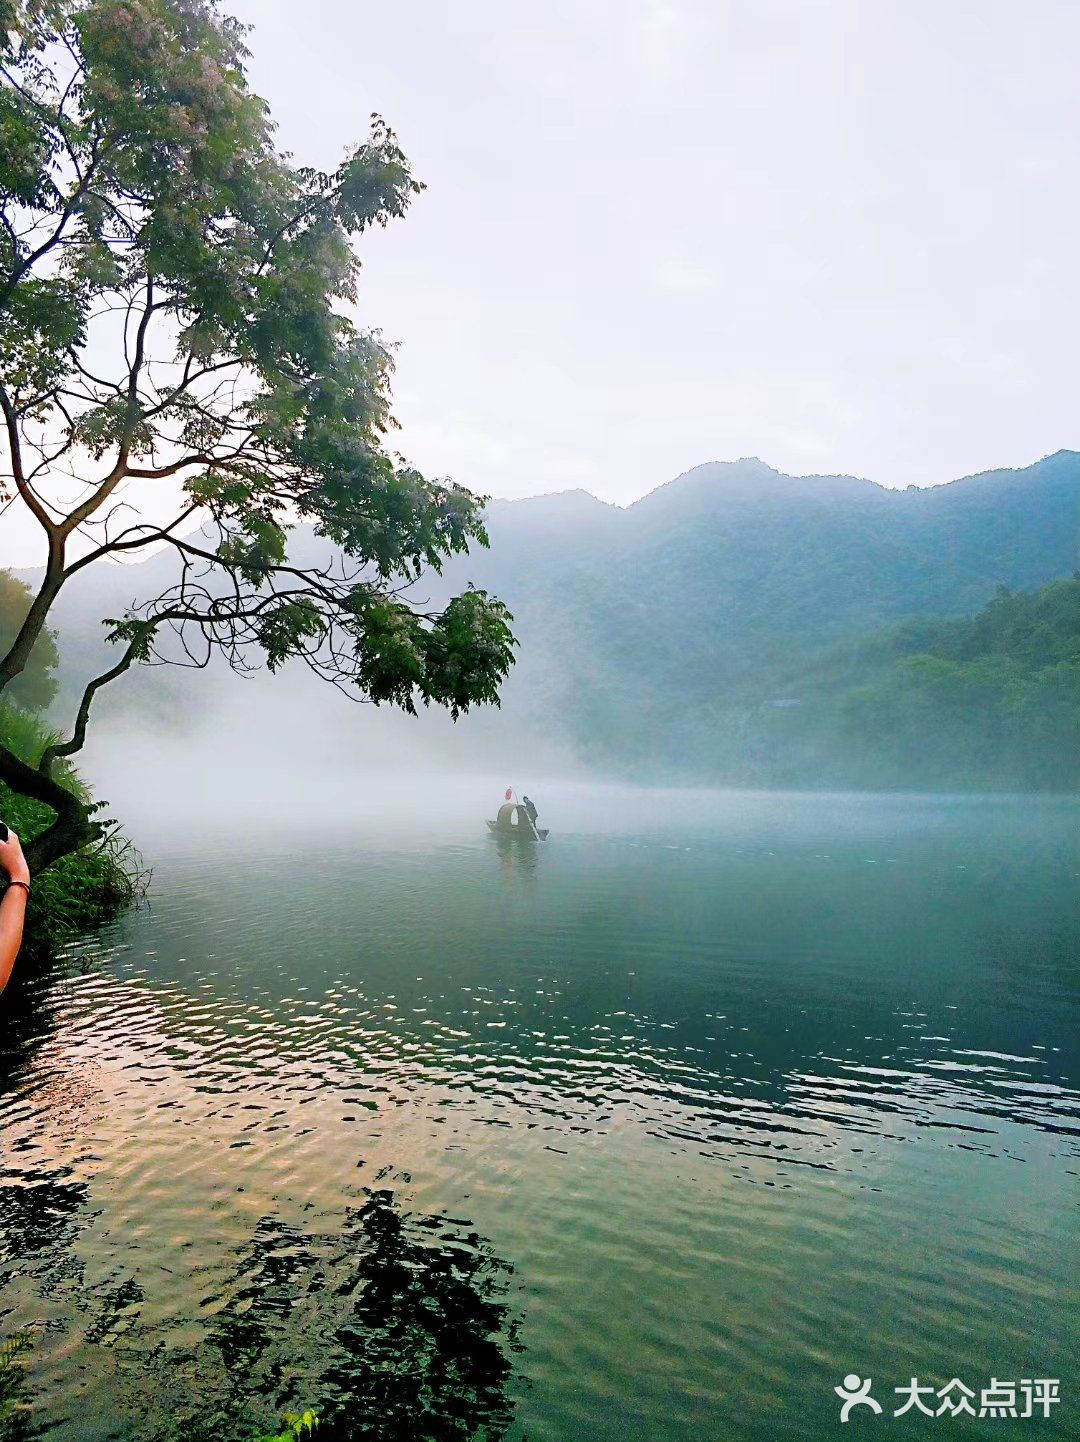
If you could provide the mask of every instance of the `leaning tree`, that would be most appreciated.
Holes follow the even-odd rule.
[[[298,166],[276,148],[266,105],[246,86],[244,28],[218,11],[215,0],[0,0],[0,400],[7,504],[24,508],[42,532],[47,563],[32,604],[0,665],[0,700],[26,666],[62,587],[87,567],[169,547],[177,559],[173,584],[106,623],[116,662],[87,681],[67,738],[27,761],[0,745],[0,781],[48,806],[56,819],[30,843],[32,864],[43,866],[95,836],[95,820],[54,774],[57,762],[82,748],[94,695],[136,663],[169,660],[201,666],[218,654],[238,669],[301,658],[323,677],[357,696],[414,711],[418,702],[443,705],[456,717],[475,703],[496,702],[515,645],[503,604],[472,588],[435,611],[410,598],[420,574],[485,537],[480,498],[450,481],[429,481],[388,450],[390,354],[376,335],[350,319],[357,274],[353,237],[402,215],[420,188],[391,131],[375,116],[369,137],[330,174]],[[289,531],[310,525],[325,547],[317,563],[303,564],[288,552]]]

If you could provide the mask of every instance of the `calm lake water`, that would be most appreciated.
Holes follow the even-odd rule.
[[[6,998],[0,1042],[0,1338],[28,1330],[22,1434],[62,1439],[243,1437],[294,1402],[346,1419],[324,1436],[815,1440],[843,1436],[1077,1437],[1076,1265],[1080,1158],[1080,803],[1057,800],[551,793],[539,795],[548,844],[501,847],[483,831],[487,794],[435,821],[377,821],[299,836],[151,835],[152,903],[74,951],[58,975]],[[1059,1377],[1062,1403],[1032,1420],[891,1416],[912,1376],[932,1385]],[[858,1409],[841,1435],[835,1386],[851,1371],[871,1379],[885,1416]]]

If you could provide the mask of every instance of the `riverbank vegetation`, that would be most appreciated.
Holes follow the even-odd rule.
[[[30,957],[54,954],[63,944],[111,919],[134,900],[141,884],[138,857],[113,821],[101,821],[98,837],[34,875],[28,911],[24,953]],[[58,739],[39,715],[0,704],[0,742],[28,765],[35,765],[43,750]],[[0,781],[0,818],[26,842],[43,832],[51,823],[54,815],[46,805],[11,790]],[[100,809],[74,768],[67,764],[56,772],[58,783],[70,789],[92,814]]]

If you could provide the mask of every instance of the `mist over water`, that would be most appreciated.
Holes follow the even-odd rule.
[[[985,1387],[992,1377],[1068,1376],[1078,1341],[1067,1270],[1080,1160],[1078,801],[1052,798],[872,796],[657,790],[590,784],[531,757],[454,767],[419,725],[343,705],[343,724],[316,724],[303,698],[288,695],[270,711],[215,713],[195,734],[136,741],[111,726],[94,744],[89,773],[137,838],[155,878],[149,904],[79,951],[39,1019],[4,1042],[1,1118],[8,1241],[0,1249],[0,1305],[5,1327],[35,1330],[34,1406],[58,1439],[172,1438],[194,1394],[246,1438],[287,1403],[323,1402],[328,1416],[365,1416],[379,1436],[392,1415],[422,1415],[406,1383],[452,1346],[458,1359],[424,1405],[472,1419],[475,1435],[563,1439],[831,1438],[838,1422],[833,1386],[853,1368],[886,1400],[913,1376]],[[535,798],[551,841],[499,843],[484,828],[508,784]],[[974,1423],[972,1436],[1027,1437],[1034,1422]],[[369,1359],[398,1357],[402,1390],[389,1395]],[[1047,1438],[1074,1435],[1066,1406],[1037,1426]],[[911,1416],[890,1421],[892,1435],[916,1436]]]
[[[351,826],[378,818],[383,825],[434,833],[493,812],[507,785],[539,789],[543,777],[573,777],[581,768],[556,738],[526,747],[498,732],[496,717],[473,713],[455,724],[442,713],[422,712],[415,717],[349,701],[296,667],[281,681],[261,676],[208,688],[208,708],[171,725],[167,716],[148,728],[145,718],[113,717],[89,740],[82,768],[131,835],[166,834],[177,828],[256,833],[282,825],[303,833]]]

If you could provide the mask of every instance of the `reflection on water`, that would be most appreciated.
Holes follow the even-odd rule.
[[[222,1288],[223,1302],[197,1346],[145,1349],[128,1345],[118,1372],[141,1438],[178,1442],[196,1429],[223,1442],[249,1442],[258,1428],[305,1397],[318,1400],[321,1437],[333,1442],[376,1436],[415,1439],[500,1438],[513,1417],[506,1390],[518,1330],[504,1298],[510,1269],[464,1224],[442,1216],[414,1217],[403,1211],[392,1188],[365,1189],[364,1203],[348,1210],[338,1233],[320,1237],[271,1215],[260,1220]],[[133,1282],[109,1301],[109,1326],[130,1329],[143,1296]],[[115,1340],[119,1333],[90,1328],[86,1343]]]
[[[31,1408],[24,1400],[25,1384],[24,1366],[32,1344],[30,1334],[20,1333],[0,1343],[0,1436],[7,1442],[30,1442],[33,1437],[41,1435],[36,1425]]]
[[[477,1436],[819,1439],[836,1433],[835,1383],[853,1369],[889,1388],[915,1376],[980,1386],[1000,1377],[1069,1376],[1077,1338],[1064,1259],[1074,1253],[1080,1100],[1078,1090],[1076,804],[855,798],[669,798],[652,822],[609,805],[576,818],[545,798],[554,838],[540,847],[462,832],[433,841],[349,833],[306,847],[298,886],[295,850],[175,841],[157,848],[154,901],[77,964],[4,1040],[0,1069],[0,1336],[33,1329],[30,1383],[40,1422],[58,1439],[169,1438],[196,1413],[244,1441],[288,1404],[319,1405],[333,1437]],[[1038,1426],[1044,1437],[1075,1435],[1067,1404]],[[889,1423],[893,1436],[916,1435],[908,1416]],[[1008,1420],[971,1426],[1007,1438]]]
[[[514,1355],[521,1352],[518,1321],[509,1299],[513,1269],[466,1222],[443,1215],[416,1216],[403,1209],[392,1186],[365,1187],[332,1233],[319,1234],[271,1215],[262,1218],[215,1283],[215,1295],[196,1340],[171,1337],[146,1314],[164,1300],[149,1297],[135,1274],[96,1285],[76,1260],[77,1216],[89,1201],[88,1190],[46,1180],[3,1190],[8,1249],[2,1262],[31,1261],[6,1272],[7,1280],[31,1282],[41,1301],[63,1296],[67,1303],[61,1359],[92,1358],[95,1377],[63,1377],[60,1388],[86,1408],[123,1414],[144,1442],[179,1442],[198,1433],[223,1442],[248,1442],[287,1410],[318,1400],[321,1436],[334,1442],[373,1436],[407,1439],[496,1439],[505,1435],[514,1413],[507,1389]],[[32,1347],[47,1351],[58,1323],[38,1319],[36,1327],[16,1334],[0,1352],[0,1438],[13,1439],[81,1432],[89,1418],[50,1413],[51,1387],[29,1385],[24,1372]],[[107,1435],[102,1415],[90,1434]]]
[[[535,872],[540,862],[542,849],[547,843],[536,841],[521,840],[511,835],[493,833],[490,842],[496,850],[499,857],[503,874],[508,878],[518,874],[527,876]]]

